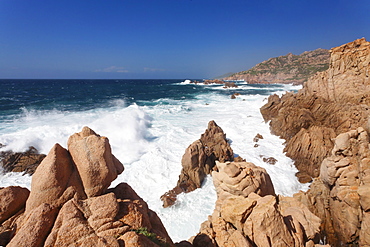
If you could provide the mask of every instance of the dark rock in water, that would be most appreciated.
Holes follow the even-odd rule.
[[[240,93],[235,93],[231,95],[231,99],[236,99],[237,96],[240,96]]]
[[[277,161],[274,157],[263,157],[262,155],[262,160],[266,163],[273,165],[275,165]]]
[[[4,172],[24,172],[24,174],[28,174],[32,175],[35,171],[38,166],[41,162],[41,161],[47,156],[43,154],[39,154],[38,150],[31,145],[28,150],[24,152],[20,152],[4,151],[0,152],[0,166],[3,167]],[[0,148],[4,146],[1,144]]]
[[[166,207],[174,204],[176,200],[177,195],[183,192],[187,193],[201,187],[203,181],[207,174],[210,174],[215,164],[216,159],[221,162],[232,161],[234,160],[234,154],[226,138],[226,135],[223,131],[214,121],[210,121],[206,130],[201,136],[201,138],[190,145],[185,151],[185,153],[182,158],[182,170],[176,187],[168,192],[161,196],[161,200],[164,202],[163,206]]]
[[[262,135],[258,133],[258,135],[257,133],[253,140],[254,142],[258,142],[260,139],[264,139],[264,137]]]

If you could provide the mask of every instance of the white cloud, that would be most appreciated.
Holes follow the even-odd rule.
[[[111,72],[116,73],[128,73],[129,71],[123,67],[113,66],[112,66],[102,69],[98,69],[94,71],[97,72],[108,72],[113,73]]]
[[[156,72],[165,71],[165,69],[154,68],[150,68],[146,67],[144,68],[144,72]]]

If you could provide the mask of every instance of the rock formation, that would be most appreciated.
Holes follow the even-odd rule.
[[[370,84],[369,74],[370,60],[370,44],[364,38],[330,50],[331,56],[329,69],[314,76],[307,81],[297,94],[287,93],[280,98],[276,95],[270,96],[267,104],[260,109],[265,121],[270,121],[271,132],[287,140],[285,150],[288,156],[295,160],[295,164],[300,172],[299,177],[301,182],[306,182],[319,175],[320,165],[323,159],[328,156],[333,146],[332,139],[339,134],[360,126],[367,128],[370,110],[369,106]]]
[[[297,175],[302,183],[315,178],[308,192],[294,195],[311,209],[322,221],[321,230],[327,242],[335,246],[349,245],[354,246],[369,246],[369,207],[368,203],[369,181],[368,174],[369,144],[368,140],[370,104],[370,43],[364,39],[360,39],[330,50],[331,55],[329,69],[319,73],[309,79],[297,94],[287,93],[280,98],[276,95],[270,96],[267,104],[260,109],[265,121],[270,121],[271,131],[286,140],[285,153],[294,160],[299,171]]]
[[[183,192],[187,193],[201,187],[203,181],[207,174],[210,174],[215,165],[215,161],[217,160],[221,162],[230,161],[234,161],[234,156],[233,151],[230,146],[223,131],[214,121],[210,121],[207,130],[202,134],[200,139],[194,142],[186,149],[181,162],[183,167],[175,188],[167,192],[160,197],[163,202],[164,207],[172,206],[175,203],[177,195]]]
[[[113,189],[108,189],[109,185],[123,170],[123,166],[114,156],[111,152],[108,138],[100,136],[85,126],[82,131],[71,136],[68,141],[68,151],[56,143],[36,170],[32,178],[31,193],[26,189],[15,187],[0,188],[0,233],[1,245],[14,246],[134,246],[174,246],[156,213],[150,210],[147,205],[132,189],[128,184],[122,183]]]
[[[324,159],[321,165],[321,170],[320,175],[312,184],[309,191],[298,193],[294,196],[308,206],[310,210],[320,217],[323,223],[321,228],[326,235],[329,243],[335,246],[340,246],[344,244],[352,246],[370,246],[370,146],[368,133],[361,127],[344,133],[337,136],[334,141],[334,146],[330,156]]]
[[[276,196],[269,176],[264,169],[247,162],[231,162],[221,163],[217,162],[218,171],[213,171],[212,174],[218,197],[215,209],[212,215],[201,226],[200,233],[191,240],[194,247],[207,246],[207,247],[226,246],[312,246],[317,243],[320,223],[320,219],[311,213],[308,208],[294,198],[289,198],[281,196]]]
[[[0,154],[0,166],[3,167],[4,172],[24,172],[24,174],[28,174],[32,175],[35,171],[37,167],[45,157],[47,155],[39,154],[36,148],[31,146],[27,151],[23,152],[1,151]],[[3,147],[0,143],[0,148]]]
[[[268,83],[266,84],[274,83],[303,84],[309,78],[317,72],[327,70],[329,63],[329,54],[328,50],[322,49],[317,49],[317,50],[305,52],[299,55],[294,55],[290,53],[284,56],[276,57],[258,64],[251,69],[233,74],[223,79],[226,80],[244,80],[250,83]]]

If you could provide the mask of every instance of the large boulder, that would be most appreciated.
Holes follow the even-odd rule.
[[[88,197],[99,195],[107,189],[111,183],[117,176],[119,174],[123,172],[124,168],[120,161],[111,153],[111,149],[108,138],[99,136],[92,130],[85,126],[80,133],[76,133],[69,138],[68,143],[68,149],[75,165],[81,178],[85,192]]]
[[[176,187],[162,195],[161,198],[164,207],[172,206],[175,203],[177,195],[183,192],[187,193],[201,187],[203,181],[207,174],[210,174],[215,165],[216,160],[221,162],[232,161],[234,160],[234,155],[229,143],[226,138],[226,135],[220,127],[213,121],[209,121],[208,127],[202,135],[200,139],[194,142],[186,149],[181,161],[182,169]]]
[[[218,171],[213,171],[212,174],[218,197],[215,209],[212,215],[201,226],[199,234],[192,239],[193,246],[205,246],[210,247],[225,246],[312,246],[319,241],[318,235],[321,220],[310,212],[304,204],[293,198],[289,198],[275,195],[274,189],[269,176],[264,169],[247,162],[231,162],[221,163],[217,162]]]

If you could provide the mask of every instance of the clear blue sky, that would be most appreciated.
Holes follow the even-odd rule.
[[[290,53],[299,54],[305,51],[321,48],[329,49],[365,36],[370,41],[370,0],[280,0],[95,0],[0,0],[0,78],[126,78],[209,78],[229,72],[236,72],[248,69],[269,58]]]

